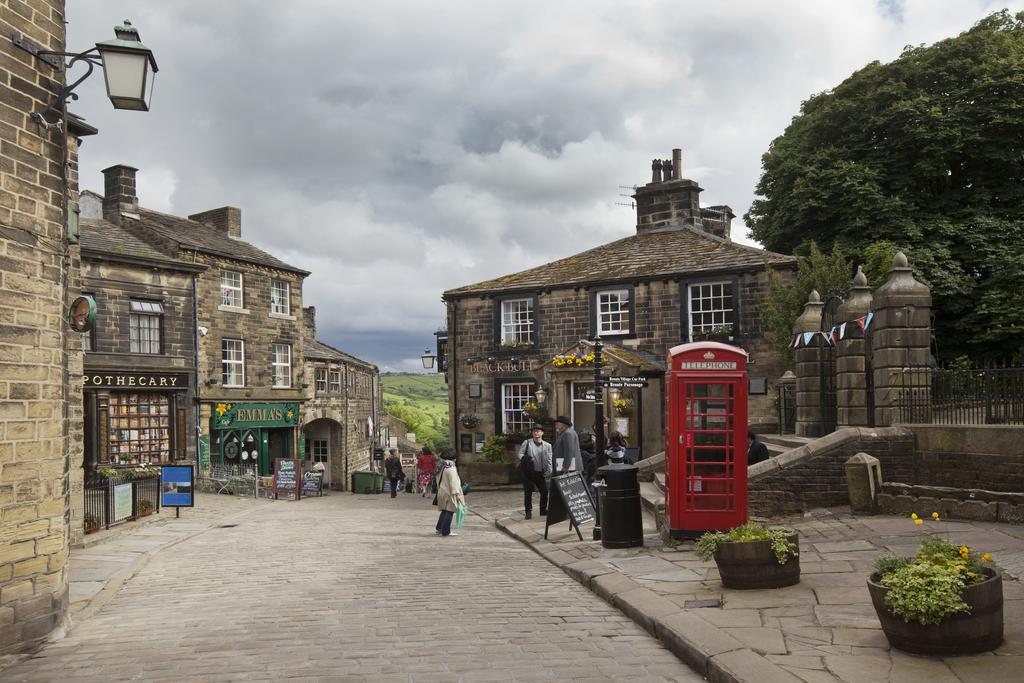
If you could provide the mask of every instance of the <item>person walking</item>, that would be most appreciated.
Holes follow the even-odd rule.
[[[532,425],[530,439],[523,441],[518,451],[518,465],[523,477],[525,519],[532,519],[532,500],[534,487],[540,492],[540,516],[546,516],[548,501],[548,481],[552,472],[552,445],[543,440],[544,428],[540,423]]]
[[[442,452],[437,469],[437,503],[439,510],[439,515],[435,530],[436,534],[442,536],[458,535],[451,530],[451,524],[459,502],[464,500],[462,484],[453,460],[445,459],[445,455],[450,455],[445,448]]]
[[[596,454],[596,439],[593,429],[585,428],[578,433],[580,446],[584,479],[589,486],[592,485],[595,479],[598,464]]]
[[[402,467],[401,461],[396,449],[390,449],[389,456],[385,461],[384,466],[386,475],[390,482],[390,488],[391,498],[396,498],[398,483],[406,477]]]
[[[426,496],[428,492],[434,491],[433,482],[437,464],[437,458],[428,446],[423,446],[420,453],[417,458],[417,483],[422,491],[422,497]]]
[[[555,422],[557,435],[553,449],[553,459],[561,475],[572,471],[582,472],[583,468],[579,439],[570,419],[564,416],[557,416]]]

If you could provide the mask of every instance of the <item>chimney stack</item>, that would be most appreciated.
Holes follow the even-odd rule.
[[[672,163],[673,171],[672,180],[678,180],[681,178],[682,160],[682,148],[674,148],[672,151]]]
[[[307,339],[316,339],[316,324],[315,320],[316,314],[316,310],[315,306],[303,307],[303,323],[305,334]]]
[[[241,235],[241,224],[240,209],[235,207],[227,206],[210,210],[190,215],[189,219],[217,229],[225,233],[232,238],[240,239]]]
[[[120,163],[103,170],[104,178],[104,194],[102,206],[103,219],[113,223],[120,223],[123,214],[130,214],[137,217],[138,211],[138,199],[136,195],[136,174],[138,169]]]

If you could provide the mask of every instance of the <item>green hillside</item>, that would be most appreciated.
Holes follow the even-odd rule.
[[[448,389],[443,375],[435,373],[427,374],[386,373],[381,376],[384,403],[388,413],[405,421],[410,432],[414,432],[418,441],[427,445],[436,450],[449,444],[448,399]]]

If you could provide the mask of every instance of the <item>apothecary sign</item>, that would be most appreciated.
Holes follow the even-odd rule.
[[[182,373],[144,373],[104,372],[86,371],[83,375],[83,386],[88,387],[125,389],[123,388],[161,389],[187,389],[189,384],[189,375]]]

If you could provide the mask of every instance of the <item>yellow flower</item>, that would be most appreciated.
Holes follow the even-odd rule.
[[[987,552],[983,554],[982,559],[983,561],[988,562],[992,561],[992,556],[988,553]]]
[[[912,513],[911,516],[912,519],[917,520],[918,520],[918,516],[916,513]]]
[[[959,551],[961,555],[964,559],[968,558],[970,553],[970,549],[966,546],[961,546]]]
[[[915,519],[914,521],[915,525],[919,525],[923,524],[923,520],[919,519]]]
[[[932,515],[933,518],[937,521],[939,518],[939,513],[937,512],[933,512]]]

